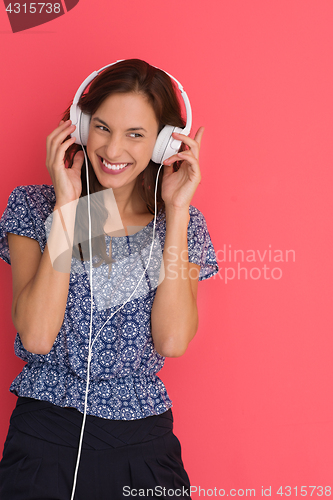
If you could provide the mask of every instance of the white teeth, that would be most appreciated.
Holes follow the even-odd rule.
[[[105,159],[103,159],[103,163],[108,169],[113,170],[119,170],[127,166],[129,164],[127,163],[122,164],[114,165],[107,163]]]

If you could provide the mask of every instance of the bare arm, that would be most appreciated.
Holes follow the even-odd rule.
[[[187,228],[189,219],[188,210],[166,212],[166,236],[163,255],[165,278],[159,285],[155,297],[151,314],[151,320],[152,334],[156,350],[161,355],[169,357],[177,357],[183,355],[198,328],[198,315],[196,302],[199,273],[200,269],[199,265],[188,262]]]
[[[151,320],[152,334],[156,350],[163,356],[174,357],[181,356],[186,350],[189,343],[196,333],[198,326],[198,316],[196,300],[200,266],[188,262],[187,228],[190,219],[189,208],[192,197],[201,179],[200,169],[198,160],[201,141],[204,129],[200,127],[193,139],[183,134],[176,133],[172,134],[175,139],[184,142],[190,149],[177,153],[164,161],[164,169],[162,185],[162,197],[165,203],[166,221],[166,235],[163,256],[165,271],[165,279],[159,284],[152,307]],[[173,162],[182,160],[181,166],[177,171],[173,171]]]
[[[70,264],[71,260],[71,248],[67,253],[62,255],[61,270],[55,270],[50,254],[48,243],[42,255],[38,241],[27,237],[9,233],[8,236],[13,282],[12,320],[19,334],[24,347],[29,351],[38,354],[47,354],[50,350],[59,331],[64,317],[68,293]],[[59,217],[54,217],[51,231],[49,241],[53,246],[53,256],[59,247],[62,239],[66,245],[65,234]]]
[[[64,154],[68,147],[74,143],[74,138],[65,140],[68,135],[75,130],[75,126],[71,126],[70,120],[65,123],[61,121],[59,125],[47,138],[47,150],[46,165],[51,176],[56,196],[56,203],[51,230],[47,244],[42,255],[38,242],[28,237],[9,233],[8,238],[13,280],[13,293],[12,316],[13,322],[19,334],[24,347],[31,352],[39,354],[46,354],[50,351],[63,322],[68,294],[71,256],[71,242],[73,238],[76,204],[82,189],[80,176],[83,159],[83,152],[76,155],[71,169],[67,169],[64,163]],[[56,270],[53,265],[58,255],[62,255],[60,270]],[[57,208],[62,207],[63,215]]]

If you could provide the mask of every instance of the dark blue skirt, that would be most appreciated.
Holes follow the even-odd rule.
[[[173,417],[170,409],[163,414],[132,421],[109,420],[87,415],[81,457],[77,480],[75,500],[123,500],[127,498],[145,498],[161,499],[190,498],[190,483],[181,458],[181,447],[179,441],[173,433]],[[0,466],[0,500],[70,500],[83,415],[74,408],[62,408],[45,401],[40,401],[28,398],[18,398],[17,404],[11,416],[9,429]]]

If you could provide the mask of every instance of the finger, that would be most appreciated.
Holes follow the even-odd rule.
[[[179,136],[179,140],[180,139],[186,144],[190,145],[191,141],[192,141],[193,146],[195,141],[196,142],[200,145],[203,133],[205,129],[202,125],[198,130],[194,138],[195,139],[192,139],[189,137],[183,134],[173,133],[175,136]]]
[[[205,130],[203,126],[201,126],[198,130],[194,138],[194,139],[199,145],[199,149],[201,145],[201,142],[204,130]]]
[[[180,161],[180,158],[176,155],[178,154],[175,154],[163,161],[163,164],[165,164],[169,165],[177,161]]]
[[[194,152],[190,149],[191,150],[182,151],[176,154],[165,160],[164,161],[163,163],[169,164],[174,162],[177,161],[183,160],[186,157],[191,157],[195,160],[198,161],[198,160],[193,153]],[[184,157],[180,156],[184,153]]]
[[[183,162],[182,165],[183,166],[185,161],[188,165],[187,169],[188,168],[192,171],[195,176],[201,179],[201,174],[198,160],[189,152],[180,152],[182,153],[178,153],[178,155]]]
[[[64,160],[64,156],[67,149],[75,142],[75,138],[71,137],[71,138],[63,142],[56,151],[54,157],[49,159],[48,163],[51,168],[52,165],[53,169],[55,169],[60,168],[58,167],[63,166]]]
[[[166,177],[172,174],[173,174],[173,165],[171,164],[169,165],[164,165],[163,173],[163,177]]]
[[[74,131],[75,130],[75,126],[71,124],[71,123],[70,119],[66,121],[61,124],[47,136],[46,143],[47,141],[47,145],[50,145],[56,139],[60,136],[61,136],[63,141],[65,137],[71,133],[70,131],[71,127]]]
[[[78,170],[80,171],[82,167],[84,159],[84,155],[83,151],[79,150],[74,156],[72,167],[72,170]]]
[[[193,139],[190,137],[186,135],[173,132],[172,136],[176,139],[181,141],[185,144],[189,146],[190,148],[194,148],[198,146],[197,142]]]
[[[198,160],[197,159],[193,154],[191,150],[186,150],[188,151],[183,151],[178,153],[169,159],[167,164],[169,164],[169,160],[173,162],[176,161],[186,161],[191,165],[196,163],[197,164],[198,164]]]
[[[176,155],[182,160],[184,160],[188,162],[192,165],[193,164],[197,164],[198,166],[198,161],[191,151],[184,151],[180,152]]]
[[[200,144],[195,140],[183,134],[173,133],[174,138],[181,141],[189,147],[193,152],[197,159],[199,158],[199,156]]]
[[[71,120],[68,120],[64,122],[65,121],[61,120],[58,125],[48,136],[49,137],[52,139],[59,131],[67,127],[71,124]]]
[[[60,146],[68,135],[70,135],[75,130],[75,126],[72,125],[68,127],[68,126],[59,133],[53,135],[53,133],[48,136],[47,141],[47,152],[50,160],[54,159],[57,153],[57,151]]]
[[[67,141],[63,142],[69,134],[67,130],[61,134],[60,135],[55,137],[48,143],[46,147],[47,155],[48,160],[53,161],[61,145],[65,144],[66,143],[67,145],[69,140],[72,140],[72,143],[76,142],[74,137],[70,137]],[[72,129],[69,129],[69,133],[70,131]]]

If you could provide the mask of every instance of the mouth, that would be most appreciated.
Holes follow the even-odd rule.
[[[125,170],[128,166],[132,165],[132,163],[124,163],[126,162],[120,163],[111,163],[99,156],[99,160],[102,167],[102,170],[108,173],[119,173]]]

